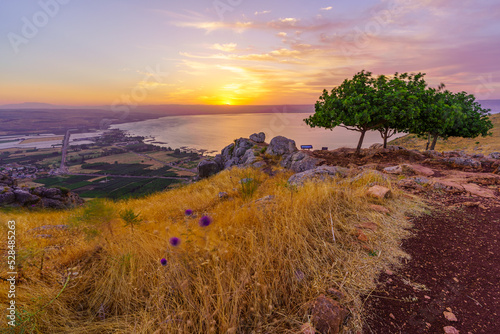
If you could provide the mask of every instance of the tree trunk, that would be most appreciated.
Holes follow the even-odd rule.
[[[429,132],[428,137],[428,138],[426,146],[426,150],[430,149],[429,148],[431,138],[431,134]]]
[[[434,150],[438,139],[438,134],[435,134],[433,140],[432,144],[431,145],[430,150]]]
[[[384,133],[383,134],[383,148],[385,149],[387,148],[387,144],[388,136],[389,128],[386,128]]]
[[[356,153],[357,154],[359,154],[361,149],[365,134],[367,130],[362,130],[361,133],[361,135],[357,146]]]

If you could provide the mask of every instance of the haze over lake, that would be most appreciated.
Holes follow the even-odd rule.
[[[315,150],[325,146],[331,149],[342,147],[356,147],[361,133],[338,127],[332,131],[321,128],[311,128],[304,123],[303,119],[308,117],[311,113],[277,113],[207,115],[172,116],[138,122],[113,125],[112,128],[117,128],[128,131],[131,135],[149,136],[153,137],[164,146],[175,148],[204,149],[211,151],[219,151],[236,139],[242,137],[248,138],[253,133],[262,132],[266,133],[266,142],[279,135],[295,140],[298,147],[302,145],[312,145]],[[379,132],[370,132],[365,135],[363,147],[368,147],[374,143],[382,142]]]

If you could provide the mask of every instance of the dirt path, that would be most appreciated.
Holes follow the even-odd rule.
[[[440,193],[427,194],[430,203],[434,203],[431,215],[420,217],[414,220],[414,229],[416,236],[403,242],[402,248],[413,258],[401,268],[381,274],[379,287],[367,297],[365,308],[369,314],[364,327],[364,333],[446,333],[445,328],[451,333],[481,333],[500,334],[500,198],[483,198],[466,195],[444,195]],[[446,320],[444,312],[450,312],[448,318],[456,317],[457,321]]]
[[[398,333],[412,334],[425,333],[475,334],[479,333],[500,334],[500,158],[467,155],[460,152],[420,152],[393,147],[389,149],[378,149],[364,150],[361,155],[355,155],[351,149],[339,149],[332,151],[314,151],[313,156],[324,160],[323,164],[377,169],[392,179],[394,185],[427,200],[432,209],[430,215],[414,218],[413,237],[402,242],[402,248],[411,256],[411,260],[404,261],[402,266],[382,273],[377,288],[364,298],[365,319],[363,333],[389,334]]]

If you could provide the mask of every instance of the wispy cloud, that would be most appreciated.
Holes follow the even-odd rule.
[[[253,14],[256,15],[262,15],[271,13],[271,11],[269,10],[266,10],[262,11],[257,11]]]
[[[215,43],[217,44],[213,44],[210,48],[216,50],[228,52],[231,52],[235,50],[237,46],[237,44],[235,43],[231,43],[223,44]]]
[[[334,7],[330,6],[328,7],[320,8],[321,11],[328,11],[332,9]]]

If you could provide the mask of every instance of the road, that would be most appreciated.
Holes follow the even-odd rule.
[[[59,170],[60,173],[64,173],[64,174],[68,172],[67,168],[65,165],[65,163],[70,136],[70,129],[68,129],[63,140],[62,152],[61,163]]]

